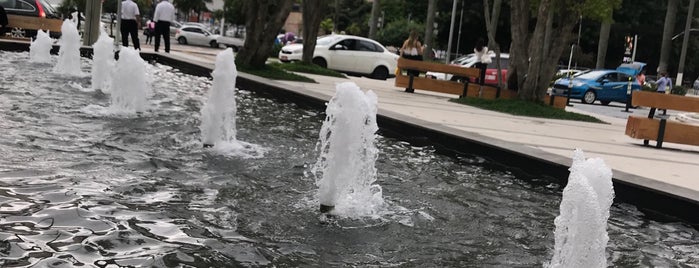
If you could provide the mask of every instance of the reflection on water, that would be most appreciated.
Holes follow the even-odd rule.
[[[447,157],[435,153],[432,147],[418,147],[388,138],[378,137],[377,183],[383,187],[383,197],[389,209],[382,217],[360,220],[340,219],[327,225],[319,223],[315,181],[309,172],[317,157],[314,150],[324,114],[254,96],[249,91],[238,91],[238,137],[270,149],[263,159],[246,159],[216,155],[201,148],[199,111],[210,80],[186,75],[164,65],[148,66],[156,78],[148,111],[131,117],[111,116],[93,108],[109,106],[109,95],[78,89],[90,87],[89,78],[66,78],[50,72],[52,65],[28,63],[28,53],[0,53],[0,155],[0,266],[81,267],[229,267],[233,266],[318,267],[345,266],[372,267],[467,267],[480,266],[523,267],[540,266],[552,257],[554,220],[558,213],[562,187],[542,181],[522,181],[506,171],[489,169],[490,165],[476,156]],[[681,223],[659,223],[644,218],[633,206],[618,203],[612,207],[609,223],[608,264],[618,267],[697,267],[699,263],[699,232]],[[90,61],[83,59],[83,72],[89,72]]]

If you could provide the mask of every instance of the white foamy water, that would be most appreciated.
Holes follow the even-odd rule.
[[[50,50],[52,49],[53,41],[50,37],[48,33],[42,30],[38,30],[37,35],[35,40],[31,42],[30,47],[30,62],[46,63],[50,63],[51,59]]]
[[[79,76],[84,75],[80,66],[80,37],[76,25],[69,20],[66,19],[63,23],[61,29],[62,35],[58,42],[60,46],[58,60],[54,68],[55,73]]]
[[[99,37],[93,45],[93,62],[91,74],[92,74],[91,79],[92,89],[96,90],[100,90],[103,92],[110,92],[111,72],[115,65],[113,46],[114,39],[109,37],[103,28],[101,28]]]
[[[547,267],[584,268],[607,267],[605,252],[608,240],[607,224],[614,195],[612,180],[612,170],[599,158],[585,159],[583,151],[578,149],[574,153],[569,179],[564,191],[560,207],[560,214],[555,220],[555,241],[554,254],[551,262],[546,265]]]
[[[378,128],[376,121],[377,105],[377,95],[371,91],[363,92],[355,83],[348,82],[337,85],[335,95],[327,105],[326,112],[327,116],[320,131],[318,148],[320,155],[312,171],[316,176],[316,183],[319,188],[318,197],[321,205],[334,206],[333,214],[349,217],[360,217],[376,215],[384,205],[381,186],[375,184],[377,171],[374,165],[379,154],[375,144],[375,139]]]
[[[236,79],[238,74],[232,49],[228,48],[217,55],[215,68],[212,74],[213,78],[213,82],[209,92],[207,101],[201,109],[201,123],[200,127],[202,143],[208,145],[213,145],[213,151],[220,154],[250,158],[259,158],[263,156],[265,150],[261,147],[257,145],[240,141],[237,140],[236,118],[237,110],[237,105],[235,99],[235,91]]]
[[[133,114],[146,111],[148,108],[148,98],[151,94],[151,89],[147,77],[146,62],[140,56],[138,51],[128,47],[123,47],[119,53],[119,59],[114,70],[111,94],[111,103],[109,110],[115,114]]]

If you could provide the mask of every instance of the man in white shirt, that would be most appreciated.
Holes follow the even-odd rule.
[[[173,5],[167,0],[162,0],[156,7],[154,13],[153,20],[156,24],[155,27],[155,43],[154,48],[155,52],[158,52],[160,44],[160,37],[162,36],[164,40],[165,50],[166,54],[170,52],[170,22],[175,20],[175,9]]]
[[[121,29],[122,45],[128,48],[128,35],[130,35],[134,45],[133,45],[135,49],[140,50],[140,45],[138,37],[138,30],[140,27],[140,15],[139,10],[137,4],[130,0],[123,0],[121,8]]]

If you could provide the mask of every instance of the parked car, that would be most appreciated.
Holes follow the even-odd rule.
[[[219,46],[217,41],[218,35],[213,34],[207,30],[195,25],[184,25],[176,31],[175,39],[181,44],[186,45],[186,44],[195,45],[208,46],[218,48]]]
[[[35,36],[38,29],[50,31],[50,35],[55,38],[60,37],[62,22],[60,14],[45,0],[0,0],[0,3],[6,11],[9,23],[8,27],[12,36],[18,38],[31,37]]]
[[[182,24],[178,22],[174,21],[170,22],[170,36],[173,37],[175,36],[177,32],[182,26]]]
[[[598,100],[604,105],[608,105],[612,101],[626,103],[627,99],[627,91],[630,85],[632,91],[641,89],[641,86],[635,78],[627,73],[616,70],[594,70],[589,72],[572,78],[564,77],[556,80],[552,89],[552,93],[556,95],[567,95],[570,88],[570,98],[575,99],[581,99],[583,103],[591,104]]]
[[[490,54],[493,60],[487,67],[485,77],[485,84],[497,84],[497,64],[495,58],[495,53],[490,50]],[[474,53],[472,53],[458,58],[450,62],[451,66],[452,65],[460,66],[466,68],[472,68],[476,65],[477,59]],[[506,82],[507,73],[507,69],[509,65],[509,53],[500,53],[501,78],[502,82]],[[459,77],[455,77],[451,74],[447,74],[438,72],[427,72],[425,76],[436,79],[456,81],[462,79]]]
[[[244,40],[244,39],[234,37],[224,36],[218,36],[216,40],[220,46],[221,45],[231,48],[235,52],[239,51],[243,46],[245,41]]]
[[[362,37],[349,35],[337,35],[336,34],[323,36],[317,39],[313,59],[313,63],[322,67],[350,74],[366,75],[372,78],[384,80],[391,76],[396,67],[397,63],[398,55],[389,52],[385,47],[374,40]],[[302,59],[303,44],[292,44],[282,47],[277,57],[283,62],[298,61]]]

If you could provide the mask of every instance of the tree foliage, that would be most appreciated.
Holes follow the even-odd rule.
[[[511,9],[512,41],[510,52],[510,62],[508,76],[508,83],[510,87],[519,90],[518,94],[521,99],[538,102],[542,100],[549,84],[555,73],[557,63],[563,51],[573,39],[573,28],[579,22],[578,18],[582,16],[603,20],[608,13],[609,8],[613,9],[619,7],[621,0],[586,0],[582,1],[574,0],[519,0],[510,2]]]
[[[390,45],[400,47],[405,39],[409,36],[410,31],[415,30],[418,32],[424,31],[424,24],[420,24],[414,21],[408,21],[405,19],[399,19],[401,20],[396,20],[389,23],[383,28],[378,31],[376,41],[382,44],[386,45]]]

